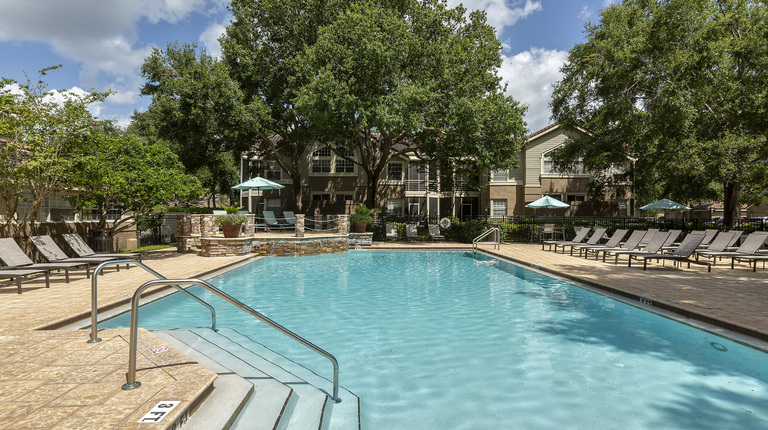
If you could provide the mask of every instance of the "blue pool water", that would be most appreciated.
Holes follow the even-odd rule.
[[[340,384],[361,397],[363,429],[685,429],[768,428],[768,364],[765,353],[505,262],[458,252],[410,252],[352,251],[345,254],[264,259],[211,280],[213,284],[335,355],[340,363]],[[219,327],[230,327],[328,378],[332,376],[330,362],[198,287],[191,290],[217,307]],[[140,327],[207,327],[211,315],[192,299],[176,294],[141,308]],[[102,327],[126,327],[128,316],[106,322]]]

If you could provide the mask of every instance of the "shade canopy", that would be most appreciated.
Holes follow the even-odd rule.
[[[251,199],[250,190],[269,190],[280,189],[284,188],[284,186],[264,178],[259,177],[255,177],[247,181],[234,186],[231,188],[238,190],[248,190],[248,212],[253,213],[251,205]]]
[[[526,205],[526,207],[537,209],[542,208],[547,208],[551,209],[560,208],[565,208],[570,207],[570,204],[561,201],[555,198],[549,196],[545,196]]]
[[[236,185],[231,188],[238,190],[262,190],[281,189],[285,187],[280,184],[274,182],[260,177],[256,177],[237,185]]]
[[[665,198],[640,207],[641,210],[689,210],[690,208],[686,206]]]

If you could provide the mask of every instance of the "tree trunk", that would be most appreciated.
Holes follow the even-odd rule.
[[[733,182],[726,182],[724,188],[724,215],[723,224],[728,227],[732,227],[735,220],[739,218],[740,192],[741,187],[739,182],[731,181]]]
[[[303,187],[301,183],[301,175],[291,175],[294,193],[294,200],[297,212],[301,212],[303,207]]]
[[[380,169],[373,169],[368,175],[368,185],[366,204],[368,208],[377,208],[376,202],[377,194],[377,186],[379,181],[380,173]]]

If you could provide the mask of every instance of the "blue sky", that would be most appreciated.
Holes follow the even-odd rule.
[[[100,118],[116,120],[126,125],[133,110],[145,110],[151,100],[138,94],[143,81],[138,68],[153,46],[164,48],[168,42],[196,42],[215,54],[219,52],[217,39],[230,20],[226,0],[132,0],[121,2],[86,0],[53,1],[49,0],[0,0],[0,77],[23,81],[25,71],[34,82],[38,77],[38,70],[62,63],[62,68],[44,77],[52,89],[115,91],[114,95],[91,110]],[[569,49],[583,39],[584,24],[589,21],[596,22],[599,10],[612,0],[472,0],[461,2],[468,10],[484,9],[503,46],[504,62],[499,74],[509,83],[508,93],[530,107],[526,118],[529,130],[533,132],[548,125],[550,113],[547,107],[553,83],[560,78],[559,69],[565,60]],[[459,1],[449,0],[450,7],[458,5]]]

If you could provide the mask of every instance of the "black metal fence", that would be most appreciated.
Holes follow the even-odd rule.
[[[662,230],[680,229],[685,234],[691,231],[708,229],[729,230],[741,230],[745,233],[768,230],[768,223],[761,219],[756,221],[738,220],[730,228],[714,221],[698,219],[636,218],[628,217],[525,217],[521,216],[499,217],[482,216],[469,219],[450,217],[451,227],[441,232],[448,240],[467,244],[489,227],[498,227],[502,234],[502,240],[510,242],[529,242],[532,230],[546,224],[555,224],[557,230],[563,229],[568,239],[575,235],[575,227],[606,227],[610,235],[615,229],[644,230],[655,228]],[[403,225],[408,224],[418,224],[421,238],[428,239],[427,225],[439,223],[439,217],[417,216],[386,216],[377,216],[369,231],[374,232],[374,240],[381,241],[386,240],[385,231],[385,224]],[[402,226],[399,231],[405,230]]]

